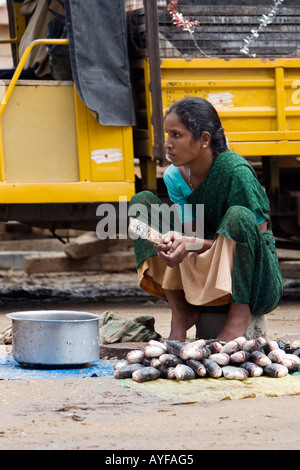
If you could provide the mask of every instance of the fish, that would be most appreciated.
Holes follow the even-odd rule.
[[[163,353],[159,358],[160,363],[168,367],[175,367],[179,364],[183,364],[183,360],[177,356],[173,354]]]
[[[300,370],[300,359],[297,355],[288,353],[286,356],[287,359],[292,361],[293,365],[289,370],[292,372],[296,372]]]
[[[225,353],[230,355],[231,354],[239,349],[239,345],[237,341],[232,340],[232,341],[227,342],[221,349],[219,352],[221,353]]]
[[[260,337],[256,338],[256,341],[261,345],[263,345],[267,343],[267,339],[263,337]]]
[[[162,364],[161,364],[157,367],[161,374],[161,378],[172,380],[175,379],[175,375],[174,372],[175,368],[173,367],[168,367]]]
[[[120,369],[122,367],[129,364],[127,360],[126,359],[122,359],[124,360],[121,360],[115,363],[113,367],[114,367],[114,370]]]
[[[242,336],[240,337],[238,337],[233,340],[236,341],[239,345],[241,348],[245,345],[247,341],[246,337]]]
[[[281,378],[287,375],[289,372],[287,368],[281,364],[275,363],[271,363],[271,364],[264,367],[264,373],[269,376],[277,378]]]
[[[255,350],[250,353],[250,361],[251,361],[258,365],[262,367],[264,367],[271,364],[271,359],[262,352],[260,351]]]
[[[200,339],[193,341],[189,343],[187,343],[188,345],[193,346],[202,347],[206,346],[207,342],[206,339]]]
[[[294,364],[292,360],[288,358],[285,358],[279,363],[285,366],[288,370],[292,370],[294,368]]]
[[[167,350],[168,353],[179,356],[181,350],[185,345],[185,344],[177,340],[166,340],[165,342]]]
[[[288,353],[286,353],[286,357],[289,359],[291,359],[294,363],[296,365],[300,365],[300,359],[297,355]]]
[[[131,364],[136,363],[143,363],[144,357],[145,357],[144,352],[143,350],[132,350],[128,352],[126,356],[126,360]]]
[[[219,353],[221,350],[223,346],[220,342],[216,341],[213,342],[207,346],[210,349],[211,353],[212,354]]]
[[[155,358],[151,358],[150,362],[150,366],[153,367],[158,367],[162,364],[161,363],[158,357],[153,357]]]
[[[143,363],[144,366],[150,366],[151,364],[152,357],[151,359],[151,357],[147,358],[149,357],[145,357]]]
[[[132,375],[132,379],[135,381],[139,383],[149,381],[155,380],[159,378],[161,373],[158,369],[150,366],[148,367],[144,367],[133,372]]]
[[[152,346],[151,345],[163,348],[165,352],[167,349],[167,348],[164,342],[162,342],[155,340],[153,340],[153,339],[148,341],[147,345],[148,345]]]
[[[257,377],[263,375],[264,371],[263,367],[260,366],[252,362],[248,361],[247,361],[243,363],[239,366],[248,371],[250,377]]]
[[[114,375],[113,373],[114,378],[119,379],[131,378],[133,373],[134,372],[139,369],[145,368],[144,367],[144,365],[139,363],[135,363],[137,364],[131,364],[125,365],[122,367],[114,371]]]
[[[153,345],[146,345],[144,348],[144,355],[147,357],[158,357],[166,351],[163,346]]]
[[[202,347],[191,346],[187,345],[182,348],[179,354],[179,355],[183,360],[194,359],[199,360],[209,356],[210,354],[210,349],[208,352],[208,348]]]
[[[271,350],[268,355],[269,359],[274,363],[279,363],[285,358],[286,354],[284,350],[280,349],[273,349],[275,350]]]
[[[243,350],[248,351],[250,352],[254,350],[256,345],[256,341],[255,339],[251,339],[247,341],[243,347]]]
[[[219,365],[224,366],[228,364],[229,364],[230,358],[230,357],[228,354],[224,353],[214,353],[216,354],[211,354],[208,359],[210,359],[214,361]]]
[[[202,362],[192,359],[191,359],[187,361],[187,365],[191,368],[193,369],[197,376],[204,377],[206,376],[206,369]]]
[[[175,368],[174,370],[175,378],[180,381],[196,379],[196,375],[193,369],[188,366],[184,364],[178,364]]]
[[[248,360],[250,356],[250,352],[248,351],[241,350],[236,352],[231,355],[230,356],[230,362],[234,364],[238,364],[244,362]]]
[[[208,375],[213,378],[218,378],[222,376],[222,368],[214,361],[210,359],[203,359],[202,362],[204,366],[206,369]]]
[[[276,350],[280,348],[279,347],[278,343],[274,340],[269,340],[271,341],[268,341],[262,345],[263,350],[267,356],[272,350]]]
[[[222,373],[225,378],[231,380],[231,379],[240,380],[245,380],[249,375],[249,374],[247,370],[240,367],[229,366],[225,366],[223,367],[222,368]]]

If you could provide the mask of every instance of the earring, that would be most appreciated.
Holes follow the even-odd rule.
[[[202,147],[205,148],[209,145],[206,143],[205,144],[204,143]]]

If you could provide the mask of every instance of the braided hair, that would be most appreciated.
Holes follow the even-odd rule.
[[[209,133],[211,137],[210,147],[211,147],[214,157],[228,149],[227,140],[224,133],[224,129],[221,124],[219,116],[216,110],[210,102],[200,97],[187,97],[176,102],[170,107],[167,113],[175,112],[182,124],[184,124],[191,133],[194,140],[200,139],[204,131]]]

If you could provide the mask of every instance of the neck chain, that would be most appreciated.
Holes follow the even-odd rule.
[[[194,189],[193,185],[191,181],[191,170],[192,169],[188,168],[188,173],[189,185],[192,190],[193,192],[194,190]]]

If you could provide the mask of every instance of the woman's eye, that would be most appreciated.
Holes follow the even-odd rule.
[[[175,132],[174,135],[175,138],[179,138],[180,136],[181,135]]]

